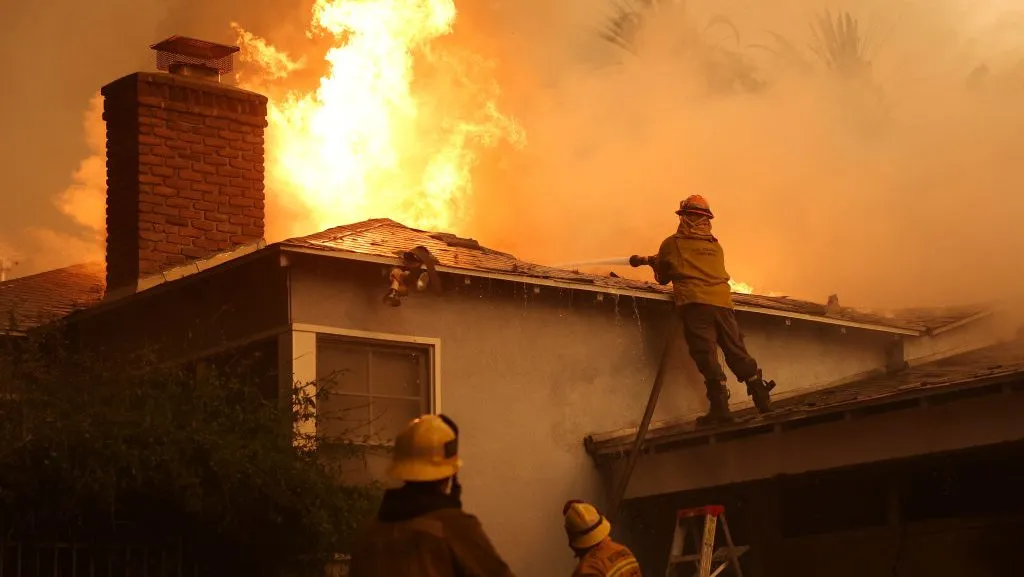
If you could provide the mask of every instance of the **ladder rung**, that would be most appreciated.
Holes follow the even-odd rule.
[[[698,554],[690,554],[692,555],[675,556],[671,557],[669,562],[670,566],[678,564],[699,561],[702,555]],[[722,547],[715,551],[712,556],[712,561],[723,561],[733,556],[729,554],[730,549],[727,547]],[[748,546],[737,546],[733,548],[734,556],[738,558],[751,548]]]

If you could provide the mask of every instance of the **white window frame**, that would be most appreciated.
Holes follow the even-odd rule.
[[[427,349],[427,355],[430,366],[429,372],[431,379],[428,389],[430,397],[428,404],[431,414],[439,414],[441,410],[441,340],[433,337],[425,337],[349,329],[320,325],[300,323],[293,323],[290,327],[290,337],[291,363],[290,369],[282,372],[291,376],[291,383],[302,383],[317,381],[317,335],[336,336],[351,340],[356,343],[363,341],[369,344],[374,342],[388,344],[415,346]],[[298,424],[297,428],[300,433],[312,434],[317,432],[316,420],[315,416]]]

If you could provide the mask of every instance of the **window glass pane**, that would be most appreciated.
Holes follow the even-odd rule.
[[[337,463],[338,469],[338,479],[347,485],[361,485],[376,481],[387,487],[401,485],[387,475],[387,469],[391,462],[391,451],[383,451],[376,447],[368,447],[358,456],[347,455],[338,459]]]
[[[327,339],[320,339],[317,348],[317,379],[323,385],[336,392],[365,394],[369,392],[368,367],[369,356],[366,348],[351,344]]]
[[[374,350],[371,354],[370,366],[371,380],[370,386],[372,394],[379,395],[415,397],[421,397],[425,391],[423,380],[424,376],[425,356],[422,352],[414,350]]]
[[[417,400],[374,398],[372,404],[373,421],[371,427],[375,441],[382,442],[388,442],[393,441],[398,432],[412,420],[420,416],[422,401]]]
[[[429,353],[421,347],[405,346],[393,346],[383,343],[365,342],[320,335],[318,339],[317,378],[327,391],[318,408],[318,419],[321,434],[330,437],[375,443],[391,443],[396,435],[409,421],[429,410]]]
[[[370,433],[370,399],[365,396],[330,393],[324,396],[317,408],[317,417],[318,429],[325,438],[344,438],[356,441],[364,440]]]

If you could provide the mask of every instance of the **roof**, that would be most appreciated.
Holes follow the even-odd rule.
[[[949,396],[991,389],[996,392],[1009,383],[1024,381],[1024,338],[976,350],[887,375],[879,375],[843,385],[818,390],[772,401],[773,411],[762,417],[752,408],[734,412],[735,423],[722,427],[696,428],[694,417],[652,424],[645,440],[645,448],[673,445],[682,446],[722,440],[841,419],[853,412],[880,412],[880,407],[888,406],[894,409],[922,403],[926,399],[944,395]],[[591,434],[584,442],[590,455],[615,457],[628,451],[635,439],[636,427],[604,433]]]
[[[417,246],[425,246],[437,260],[439,270],[522,282],[669,301],[672,297],[670,288],[655,283],[556,268],[520,260],[513,255],[488,248],[473,240],[446,233],[414,229],[389,219],[372,219],[282,241],[275,246],[352,258],[398,264],[406,252]],[[827,305],[787,297],[733,293],[737,310],[916,336],[956,327],[988,312],[982,307],[964,307],[953,309],[917,309],[896,314],[878,314],[841,306],[829,312]],[[102,263],[85,263],[0,283],[0,312],[6,312],[17,304],[19,327],[31,328],[79,309],[96,305],[104,299],[104,268]],[[179,267],[140,281],[131,291],[144,291],[156,285],[218,267],[241,256],[269,248],[261,242]]]
[[[11,315],[10,319],[4,319],[4,325],[0,332],[22,331],[39,326],[49,321],[66,316],[75,310],[95,305],[103,299],[105,284],[105,268],[102,262],[89,262],[13,279],[0,283],[0,314]]]
[[[411,228],[389,219],[375,219],[337,227],[312,235],[289,239],[279,244],[298,248],[395,259],[416,246],[424,246],[434,255],[440,265],[454,270],[503,275],[525,282],[544,280],[583,289],[667,300],[671,300],[671,288],[654,283],[555,268],[523,261],[510,254],[490,249],[471,239],[464,239],[448,233],[438,233]],[[733,297],[738,309],[831,323],[914,335],[923,334],[948,325],[962,322],[985,311],[980,307],[926,311],[919,309],[909,314],[874,314],[844,307],[828,313],[826,305],[782,296],[767,296],[734,293]]]
[[[892,312],[884,312],[874,313],[862,310],[862,313],[875,315],[892,319],[906,326],[918,327],[925,332],[940,332],[953,328],[973,319],[991,313],[991,308],[983,305],[964,305],[958,306],[923,308],[907,308]]]

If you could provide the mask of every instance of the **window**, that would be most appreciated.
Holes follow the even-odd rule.
[[[431,411],[430,349],[426,347],[355,340],[320,334],[317,339],[317,380],[329,393],[321,399],[317,414],[317,428],[325,437],[372,443],[389,443],[410,420]]]

